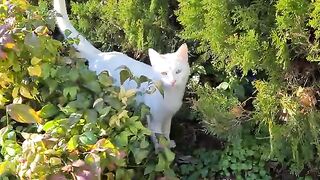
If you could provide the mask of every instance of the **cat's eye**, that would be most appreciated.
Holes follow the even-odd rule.
[[[181,72],[180,68],[179,70],[176,71],[176,74],[182,73]]]
[[[167,72],[161,72],[161,74],[165,76],[166,74],[167,76]]]

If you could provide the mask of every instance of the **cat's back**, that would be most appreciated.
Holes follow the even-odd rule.
[[[134,76],[138,76],[138,77],[142,75],[147,76],[149,79],[158,80],[160,79],[160,76],[153,70],[151,66],[133,59],[122,53],[118,52],[109,52],[105,53],[102,53],[98,55],[97,54],[96,60],[92,63],[89,62],[89,66],[90,70],[96,71],[97,75],[103,71],[108,71],[115,79],[119,79],[119,75],[121,70],[125,67],[129,68],[129,69]]]

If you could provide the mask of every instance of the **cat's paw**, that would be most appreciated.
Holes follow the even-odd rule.
[[[169,148],[170,147],[171,148],[175,148],[176,146],[176,144],[174,140],[170,140]]]

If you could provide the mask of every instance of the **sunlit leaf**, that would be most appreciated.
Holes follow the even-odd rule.
[[[112,77],[111,77],[105,72],[101,72],[103,73],[100,73],[98,77],[99,81],[103,86],[107,87],[112,85],[113,81],[112,82]]]
[[[130,71],[127,67],[124,67],[120,72],[120,83],[122,84],[128,79],[132,78],[133,76]]]
[[[3,161],[5,162],[0,162],[0,177],[6,173],[11,172],[9,171],[13,172],[14,170],[14,166],[15,166],[12,162],[8,161]]]
[[[47,35],[49,33],[49,29],[45,26],[38,26],[34,31],[39,35]]]
[[[108,139],[102,138],[104,139],[101,139],[98,141],[96,143],[92,148],[93,149],[101,151],[110,150],[116,150],[116,148],[109,139]]]
[[[27,68],[28,70],[29,75],[31,76],[35,76],[39,77],[41,74],[42,70],[40,66],[41,65],[34,65],[36,66],[31,66]]]
[[[62,164],[62,162],[60,158],[55,157],[51,157],[49,160],[50,165],[54,166]]]
[[[91,132],[88,131],[84,133],[79,137],[80,142],[85,145],[92,145],[96,143],[97,142],[97,138],[95,134]]]
[[[155,87],[159,90],[160,93],[163,97],[164,99],[164,92],[163,85],[161,81],[158,81],[154,82]]]
[[[66,97],[67,99],[68,95],[70,95],[70,99],[75,99],[76,97],[76,95],[79,89],[79,87],[75,86],[72,86],[64,88],[63,93],[64,97]]]
[[[115,140],[118,146],[123,147],[128,145],[128,136],[131,135],[130,133],[126,131],[122,131],[121,133],[116,136]]]
[[[67,144],[67,148],[70,152],[71,151],[75,150],[78,146],[79,135],[77,135],[73,136],[68,142]]]
[[[31,60],[31,64],[33,65],[37,65],[40,61],[41,62],[42,59],[35,57],[34,56]]]
[[[43,118],[49,118],[55,115],[59,112],[59,109],[54,105],[50,103],[46,105],[42,107],[42,108],[39,112],[39,116]]]
[[[23,104],[11,104],[6,106],[7,111],[11,118],[19,122],[24,123],[42,123],[42,120],[38,115],[32,108],[27,105]]]
[[[25,86],[21,86],[19,90],[20,94],[24,97],[31,99],[33,99],[33,97],[30,92]]]

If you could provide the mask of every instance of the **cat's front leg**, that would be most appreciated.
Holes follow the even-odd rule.
[[[170,148],[172,148],[176,147],[175,141],[170,139],[171,123],[171,118],[169,118],[165,121],[164,122],[162,127],[162,131],[165,137],[170,143]]]

